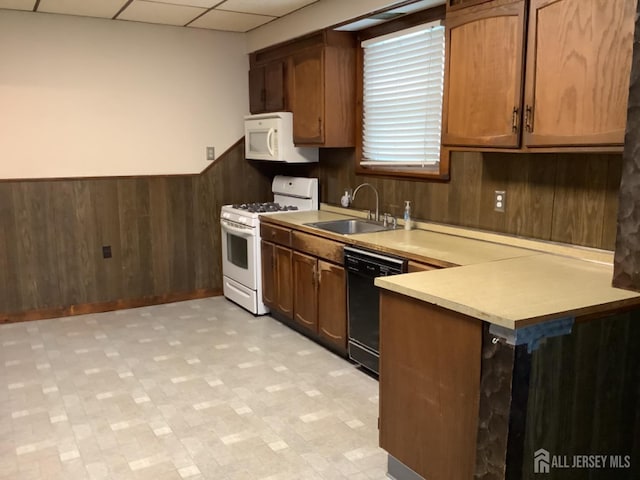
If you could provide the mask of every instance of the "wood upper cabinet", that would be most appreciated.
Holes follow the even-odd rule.
[[[325,113],[324,108],[324,98],[323,63],[324,47],[318,47],[306,50],[293,56],[292,61],[292,110],[294,118],[294,143],[299,144],[321,144],[325,141],[324,126]]]
[[[531,0],[529,17],[527,63],[526,68],[524,144],[530,147],[561,146],[620,145],[624,143],[636,5],[636,0]]]
[[[496,5],[492,3],[450,13],[446,20],[446,63],[442,134],[442,144],[454,146],[478,146],[519,147],[519,135],[522,89],[522,66],[524,35],[525,1]]]
[[[294,124],[294,144],[299,145],[334,147],[351,147],[355,145],[355,113],[356,79],[355,67],[356,57],[355,42],[353,36],[346,32],[337,32],[327,31],[322,44],[306,48],[295,53],[291,56],[289,98]]]
[[[279,312],[288,318],[293,318],[293,284],[292,261],[292,249],[274,244],[263,240],[261,243],[262,265],[263,301],[268,307]]]
[[[293,252],[293,259],[294,302],[294,318],[299,324],[312,331],[317,333],[318,317],[317,271],[317,262],[316,258],[297,252]]]
[[[447,45],[442,140],[444,146],[488,147],[533,149],[542,147],[560,150],[570,147],[620,147],[624,139],[634,28],[636,0],[531,0],[528,9],[528,23],[524,23],[526,2],[522,0],[494,0],[477,6],[455,9],[447,13]]]
[[[326,340],[332,343],[337,347],[343,350],[347,349],[347,321],[346,272],[343,267],[326,262],[318,259],[318,333]]]
[[[285,63],[282,61],[276,61],[259,66],[252,66],[249,72],[249,93],[250,111],[254,114],[268,112],[282,111],[285,110]]]

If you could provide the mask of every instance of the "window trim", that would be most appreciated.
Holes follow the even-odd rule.
[[[362,41],[438,20],[445,21],[445,5],[436,7],[418,12],[360,31],[357,38],[358,42],[356,57],[356,140],[355,171],[357,175],[409,178],[438,181],[448,181],[450,177],[450,149],[441,147],[439,164],[434,167],[400,167],[378,166],[363,166],[359,163],[363,160],[362,130],[363,126],[363,71],[364,51],[361,45]]]

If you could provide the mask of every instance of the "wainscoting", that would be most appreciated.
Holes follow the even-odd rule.
[[[226,203],[266,200],[271,197],[269,176],[260,172],[255,164],[244,160],[244,142],[239,142],[201,174],[181,176],[0,181],[0,312],[0,321],[41,318],[87,311],[105,310],[210,295],[222,290],[221,273],[219,214],[221,206]],[[111,246],[112,258],[103,258],[103,246]]]
[[[337,205],[345,189],[367,181],[379,188],[382,210],[401,217],[404,200],[411,200],[415,218],[541,239],[614,250],[621,164],[621,155],[587,155],[454,153],[452,160],[451,182],[439,183],[355,176],[353,149],[321,149],[319,164],[289,165],[245,161],[243,145],[240,141],[200,175],[149,177],[0,181],[0,286],[0,322],[15,321],[137,306],[219,294],[222,288],[219,216],[222,204],[270,200],[271,180],[275,174],[317,176],[320,180],[320,201]],[[507,190],[506,213],[493,212],[493,190]],[[373,208],[373,196],[366,190],[360,191],[355,208]],[[111,246],[112,258],[103,258],[103,246]]]

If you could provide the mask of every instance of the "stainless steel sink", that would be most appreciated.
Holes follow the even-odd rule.
[[[305,225],[317,228],[335,233],[348,235],[349,234],[368,233],[389,230],[393,230],[393,226],[384,226],[383,224],[356,218],[349,219],[337,220],[312,223],[306,223]]]

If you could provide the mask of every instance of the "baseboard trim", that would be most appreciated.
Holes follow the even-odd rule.
[[[0,324],[32,321],[53,318],[104,312],[162,304],[218,296],[223,295],[222,290],[216,289],[200,289],[190,292],[184,292],[172,293],[161,295],[147,296],[134,299],[127,299],[104,302],[79,304],[70,306],[31,310],[23,312],[11,313],[0,313]]]

